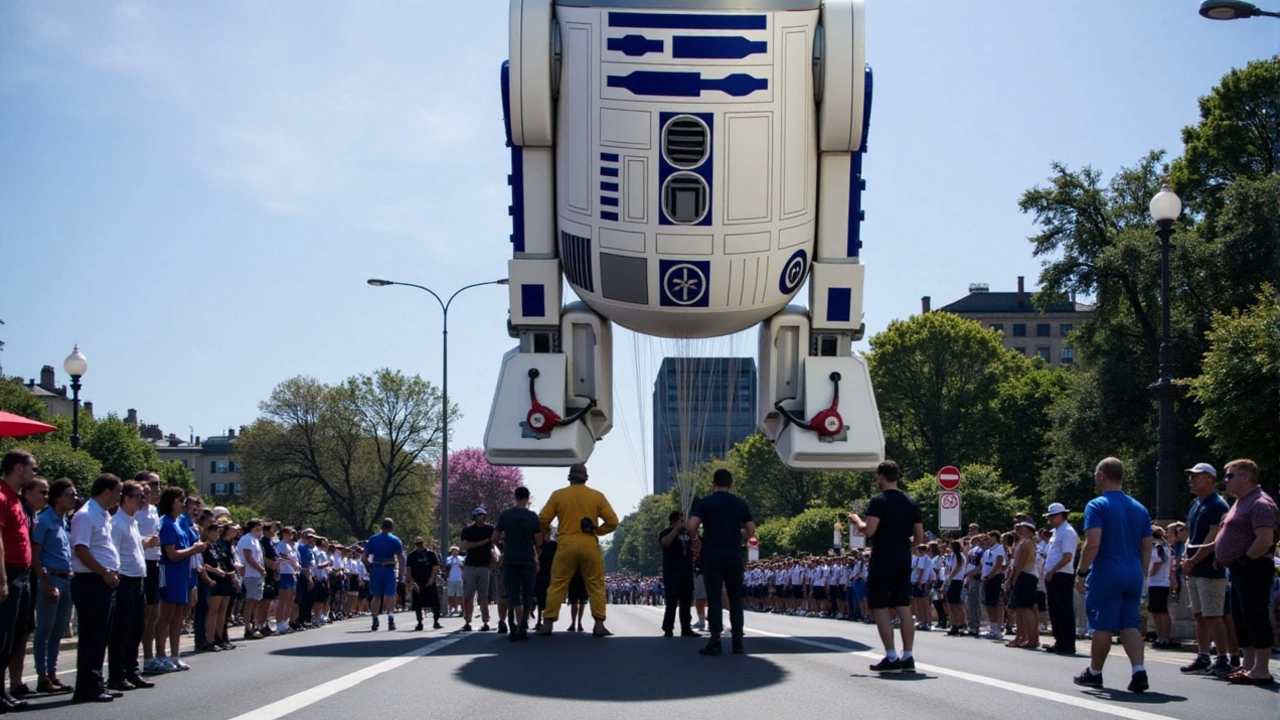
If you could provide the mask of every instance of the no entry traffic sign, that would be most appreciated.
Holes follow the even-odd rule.
[[[940,487],[944,490],[952,491],[958,488],[961,483],[962,477],[960,471],[955,466],[945,466],[937,473],[937,480]]]

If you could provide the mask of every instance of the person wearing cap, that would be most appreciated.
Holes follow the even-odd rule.
[[[557,521],[559,542],[551,570],[551,577],[539,635],[550,635],[573,576],[580,571],[585,583],[594,620],[593,635],[600,638],[611,634],[604,625],[606,617],[606,599],[604,581],[604,562],[598,538],[612,532],[618,526],[618,517],[603,494],[585,486],[589,476],[585,464],[572,465],[569,471],[569,486],[558,489],[551,494],[538,516],[545,535],[550,533],[552,521]]]
[[[1228,504],[1217,491],[1217,473],[1213,465],[1201,462],[1186,470],[1188,486],[1195,498],[1187,515],[1188,547],[1181,562],[1183,580],[1195,622],[1197,656],[1191,663],[1179,668],[1185,674],[1210,674],[1224,679],[1233,672],[1226,655],[1228,646],[1225,616],[1227,586],[1226,571],[1216,563],[1213,545],[1219,532],[1223,518],[1228,511]],[[1218,654],[1216,661],[1211,661],[1210,650],[1211,640],[1216,646]]]
[[[1094,632],[1091,643],[1090,666],[1072,680],[1078,685],[1094,688],[1103,688],[1102,670],[1111,649],[1113,634],[1119,634],[1126,654],[1133,667],[1128,690],[1139,694],[1150,688],[1144,664],[1144,645],[1141,631],[1142,621],[1139,609],[1146,571],[1153,547],[1150,516],[1147,508],[1123,491],[1124,465],[1118,458],[1108,457],[1098,463],[1095,472],[1095,483],[1100,496],[1090,501],[1085,508],[1086,541],[1081,553],[1077,587],[1084,592],[1086,611]]]
[[[463,593],[462,610],[464,623],[462,631],[472,631],[471,622],[478,596],[479,608],[482,621],[481,631],[486,632],[490,630],[489,588],[493,547],[493,534],[494,528],[487,523],[487,511],[482,507],[477,507],[472,512],[472,523],[461,530],[460,537],[460,547],[466,554],[463,567]]]
[[[448,606],[448,614],[455,614],[461,615],[461,603],[463,592],[463,568],[466,560],[459,555],[460,550],[459,546],[454,545],[449,547],[449,555],[445,558],[446,576],[446,591]]]
[[[1075,655],[1075,645],[1074,562],[1079,540],[1077,533],[1068,521],[1068,509],[1061,503],[1051,503],[1044,516],[1053,528],[1045,561],[1045,581],[1048,610],[1054,643],[1044,647],[1048,652],[1065,655]]]
[[[391,532],[394,527],[394,521],[390,518],[385,518],[381,524],[381,532],[370,537],[365,545],[363,559],[370,569],[369,574],[370,607],[372,616],[371,632],[379,629],[378,617],[384,610],[387,614],[389,632],[396,629],[394,615],[397,577],[404,576],[404,561],[403,542]]]
[[[1006,643],[1006,647],[1039,649],[1038,619],[1036,611],[1035,598],[1038,579],[1034,571],[1035,563],[1035,547],[1034,540],[1036,525],[1029,520],[1019,520],[1015,526],[1017,542],[1004,584],[1010,598],[1009,608],[1015,613],[1016,635],[1013,640]]]

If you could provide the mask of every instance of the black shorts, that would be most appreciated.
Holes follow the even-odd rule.
[[[439,609],[439,596],[436,585],[425,586],[420,584],[420,590],[412,593],[412,609],[416,611],[429,608]]]
[[[951,580],[947,587],[946,598],[946,602],[953,605],[959,605],[963,604],[962,596],[963,594],[963,580]]]
[[[1001,600],[1004,578],[1004,573],[993,575],[983,581],[983,597],[984,605],[988,607],[997,607],[1001,606]]]
[[[867,582],[867,600],[869,609],[878,609],[902,607],[909,607],[911,602],[912,588],[911,578],[912,570],[908,562],[898,564],[870,565]]]
[[[1035,594],[1035,610],[1038,612],[1047,612],[1048,608],[1047,601],[1047,595],[1045,591],[1037,590]]]
[[[1010,607],[1016,609],[1035,609],[1036,588],[1038,583],[1038,577],[1033,573],[1021,572],[1015,580],[1010,599]]]
[[[146,605],[158,605],[160,601],[159,590],[159,562],[154,560],[145,560],[146,574],[144,582],[144,597]]]
[[[1168,603],[1170,592],[1170,587],[1148,587],[1148,593],[1149,597],[1148,602],[1148,612],[1164,614],[1168,613]]]
[[[274,600],[278,598],[279,593],[276,572],[268,570],[264,578],[263,587],[263,600]]]
[[[812,599],[816,601],[822,601],[826,600],[826,586],[814,586],[812,589]]]
[[[329,587],[327,581],[318,581],[313,586],[313,602],[318,604],[328,602],[329,596]]]

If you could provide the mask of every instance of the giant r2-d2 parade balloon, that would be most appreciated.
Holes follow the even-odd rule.
[[[502,67],[504,112],[511,155],[513,259],[509,261],[510,328],[520,345],[505,355],[484,439],[490,463],[553,466],[585,461],[612,426],[612,321],[639,333],[670,338],[702,338],[728,335],[759,324],[759,424],[788,466],[799,469],[867,469],[882,461],[884,443],[866,362],[850,348],[862,335],[864,265],[860,263],[861,171],[871,104],[872,75],[865,61],[863,0],[635,0],[589,1],[510,0],[510,58]],[[787,305],[808,278],[809,308]],[[562,275],[583,302],[562,303]]]

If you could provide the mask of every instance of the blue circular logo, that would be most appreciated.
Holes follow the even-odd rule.
[[[799,287],[805,278],[807,269],[807,252],[803,249],[799,249],[791,256],[785,264],[779,279],[779,291],[785,295],[793,294]]]

